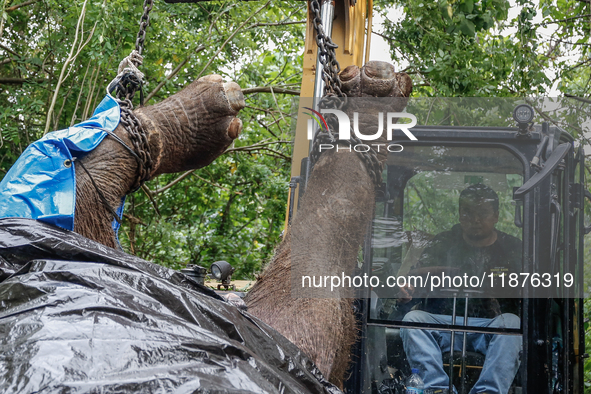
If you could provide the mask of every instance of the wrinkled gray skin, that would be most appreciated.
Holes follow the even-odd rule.
[[[249,312],[258,317],[288,338],[310,357],[331,383],[341,387],[351,358],[350,349],[359,334],[352,306],[352,294],[341,288],[330,295],[334,298],[327,298],[324,289],[299,289],[290,283],[293,277],[298,284],[302,275],[325,275],[342,272],[351,276],[357,263],[358,252],[371,219],[375,200],[375,184],[360,156],[354,152],[330,150],[322,155],[314,167],[298,211],[289,230],[268,267],[264,271],[246,297]],[[385,97],[376,102],[352,100],[347,111],[353,120],[352,111],[359,114],[360,129],[369,136],[377,131],[377,113],[400,112],[405,106],[412,89],[412,81],[406,73],[395,73],[392,65],[382,62],[369,62],[361,70],[356,66],[347,67],[340,75],[344,90],[349,97]],[[371,143],[387,143],[384,137]],[[382,161],[386,159],[386,153],[377,156]]]
[[[154,163],[150,178],[165,173],[171,173],[204,167],[221,155],[239,134],[242,128],[242,123],[236,116],[245,104],[240,87],[234,82],[224,83],[220,75],[210,75],[193,82],[180,92],[155,105],[136,109],[134,113],[149,135],[150,155]],[[138,176],[136,160],[122,145],[111,137],[107,136],[97,148],[80,160],[87,169],[113,209],[116,210],[124,196],[131,192]],[[100,200],[98,193],[84,170],[76,163],[76,205],[74,231],[110,247],[116,247],[115,235],[111,227],[113,216]],[[124,128],[120,123],[115,132],[128,146],[132,145]]]

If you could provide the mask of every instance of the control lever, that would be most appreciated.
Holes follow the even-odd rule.
[[[563,143],[558,146],[546,161],[542,170],[533,176],[514,193],[514,200],[522,199],[522,198],[553,173],[570,150],[572,146],[568,143]]]

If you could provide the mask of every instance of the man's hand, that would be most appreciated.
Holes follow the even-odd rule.
[[[404,304],[409,302],[413,299],[413,295],[415,290],[415,287],[409,284],[399,288],[400,292],[399,293],[399,297],[398,299],[400,304]]]

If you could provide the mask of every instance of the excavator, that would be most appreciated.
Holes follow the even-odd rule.
[[[409,311],[394,292],[377,287],[367,289],[355,302],[361,335],[354,349],[345,390],[349,393],[405,393],[405,380],[417,365],[401,337],[403,330],[445,333],[452,344],[435,355],[449,378],[449,386],[437,392],[471,393],[486,367],[495,372],[481,350],[466,348],[467,336],[478,335],[488,338],[516,338],[519,345],[514,376],[505,377],[509,393],[584,393],[584,361],[589,357],[585,350],[583,305],[584,279],[584,235],[591,231],[584,223],[584,206],[591,195],[585,185],[585,158],[583,146],[578,146],[566,127],[555,122],[548,116],[537,116],[544,103],[521,99],[443,99],[411,99],[406,110],[419,118],[418,126],[411,128],[417,141],[411,141],[403,135],[390,141],[404,146],[403,152],[390,153],[383,169],[381,191],[376,198],[373,224],[367,235],[360,264],[362,272],[384,279],[408,275],[435,235],[449,229],[457,218],[457,199],[461,190],[475,184],[486,184],[498,194],[500,213],[496,228],[519,240],[521,246],[518,278],[504,288],[510,291],[521,285],[514,313],[520,323],[513,327],[473,327],[469,321],[470,302],[476,302],[478,291],[457,288],[439,289],[453,304],[451,324],[412,322],[404,318]],[[314,19],[320,17],[324,31],[336,46],[336,58],[342,69],[350,65],[361,67],[369,60],[372,29],[372,0],[323,0],[309,5],[300,100],[318,104],[325,83],[320,76],[323,65],[319,58]],[[286,225],[296,216],[309,174],[308,166],[312,145],[307,135],[309,116],[303,116],[305,104],[300,104],[296,127]],[[459,107],[475,113],[484,108],[495,111],[504,122],[481,122],[482,115],[465,121],[458,120]],[[555,280],[551,285],[536,281],[541,276]],[[433,116],[440,103],[440,118]],[[490,274],[502,278],[503,271]],[[320,6],[320,16],[313,11]]]

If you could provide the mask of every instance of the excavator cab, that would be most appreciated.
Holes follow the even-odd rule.
[[[506,126],[455,126],[417,126],[411,129],[417,140],[411,141],[404,137],[391,142],[403,146],[403,150],[390,153],[382,173],[383,185],[376,195],[374,221],[366,240],[360,265],[364,275],[379,278],[358,297],[357,306],[362,335],[356,347],[345,391],[352,393],[403,393],[405,379],[418,367],[427,392],[464,394],[485,392],[524,393],[582,393],[585,351],[583,325],[584,260],[583,237],[589,230],[584,223],[584,201],[590,194],[585,187],[583,146],[578,146],[567,131],[549,122],[532,121],[535,112],[530,105],[515,105],[514,122],[506,112],[516,102],[498,99],[493,107],[488,100],[486,105],[504,119]],[[466,190],[484,190],[480,205],[470,211],[462,200]],[[467,102],[474,114],[474,100],[451,99],[453,103],[440,111],[443,119]],[[477,244],[479,233],[487,224],[494,240],[492,245]],[[409,114],[426,110],[433,102],[407,106]],[[471,248],[466,257],[459,251],[463,248]]]

